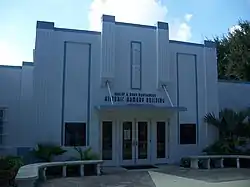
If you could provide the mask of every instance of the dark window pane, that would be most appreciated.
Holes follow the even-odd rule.
[[[102,124],[102,159],[105,160],[112,160],[112,121],[104,121]]]
[[[157,122],[157,158],[165,158],[166,156],[166,126],[165,122]]]
[[[123,122],[123,159],[126,160],[131,160],[132,158],[132,122]]]
[[[138,158],[141,159],[147,159],[148,155],[147,153],[148,149],[148,135],[147,122],[138,122]]]
[[[85,146],[86,144],[86,123],[65,123],[65,146]]]
[[[180,124],[180,144],[196,144],[196,124]]]
[[[0,145],[4,144],[3,143],[3,132],[4,134],[3,127],[3,120],[0,119]]]
[[[3,120],[4,118],[4,110],[2,109],[0,109],[0,120]]]

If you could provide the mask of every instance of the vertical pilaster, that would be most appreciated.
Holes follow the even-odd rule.
[[[156,36],[156,42],[157,42],[156,46],[157,60],[156,58],[157,64],[157,87],[158,89],[162,89],[162,85],[167,85],[169,81],[169,63],[170,65],[169,56],[169,32],[168,23],[160,22],[157,23]]]
[[[104,15],[103,14],[102,21],[102,25],[101,44],[101,82],[102,86],[106,86],[106,81],[109,81],[109,85],[113,85],[113,81],[115,73],[115,18],[114,16]]]
[[[217,117],[219,113],[218,94],[218,83],[217,62],[216,45],[214,42],[210,41],[204,41],[204,58],[205,76],[205,80],[206,102],[206,110],[204,110],[208,113],[213,112]],[[207,134],[206,141],[207,145],[213,142],[215,137],[216,139],[218,135],[216,129],[210,125],[207,125]]]

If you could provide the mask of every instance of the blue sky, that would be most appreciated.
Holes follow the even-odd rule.
[[[37,20],[48,21],[54,21],[56,27],[93,30],[100,30],[100,16],[103,14],[110,14],[115,15],[117,21],[129,22],[133,23],[153,25],[158,21],[165,21],[169,23],[170,33],[170,39],[202,43],[203,38],[208,38],[225,33],[236,24],[239,19],[250,20],[250,0],[160,0],[73,0],[0,0],[0,64],[13,65],[21,65],[22,61],[32,61],[32,49],[34,48],[36,23]]]

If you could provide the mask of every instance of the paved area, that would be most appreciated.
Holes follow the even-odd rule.
[[[126,172],[115,174],[110,175],[94,176],[79,178],[62,178],[50,180],[45,183],[42,184],[41,187],[155,187],[154,183],[151,178],[149,173],[146,171],[139,171],[135,172]]]
[[[241,169],[234,168],[214,169],[209,170],[205,169],[200,169],[198,170],[194,169],[182,168],[175,166],[162,166],[158,169],[154,170],[154,171],[166,174],[173,175],[181,177],[193,179],[200,180],[207,182],[223,182],[241,180],[250,180],[250,169],[245,169],[241,168]],[[250,187],[250,183],[249,186]]]
[[[194,170],[190,169],[180,168],[176,166],[161,166],[157,169],[143,170],[127,170],[120,168],[108,168],[104,169],[104,175],[100,176],[95,176],[79,178],[64,178],[52,179],[45,182],[39,185],[41,187],[188,187],[186,186],[196,187],[250,187],[250,169],[224,169],[202,170]]]

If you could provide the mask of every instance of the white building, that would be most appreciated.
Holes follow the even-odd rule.
[[[231,87],[234,83],[218,83],[217,76],[217,65],[215,43],[206,40],[203,44],[189,43],[169,40],[169,29],[167,23],[158,22],[156,26],[150,26],[116,22],[113,16],[103,15],[102,32],[58,28],[51,22],[37,22],[34,62],[24,62],[21,67],[0,66],[0,115],[3,119],[3,123],[0,129],[2,149],[20,155],[38,143],[49,142],[68,147],[75,145],[90,146],[101,155],[107,165],[172,163],[178,161],[180,157],[193,154],[199,154],[203,148],[216,138],[216,131],[203,123],[203,118],[206,113],[211,112],[218,114],[219,109],[229,105],[224,96],[231,97],[231,107],[240,108],[246,106],[246,102],[234,101],[240,88],[249,90],[250,87],[241,84],[231,92]],[[218,102],[222,99],[222,105]]]

